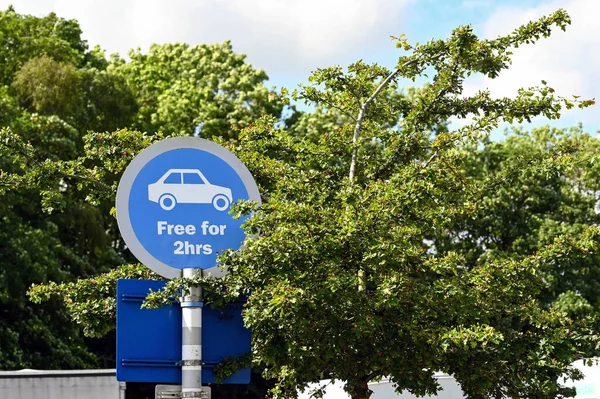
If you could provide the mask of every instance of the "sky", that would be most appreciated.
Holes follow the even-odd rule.
[[[560,94],[566,96],[579,95],[585,98],[600,98],[600,80],[595,76],[600,69],[600,24],[596,23],[600,10],[600,0],[0,0],[0,9],[12,4],[19,13],[42,16],[55,11],[60,17],[77,19],[90,46],[98,44],[109,53],[127,54],[130,49],[139,47],[144,52],[153,43],[186,42],[190,44],[211,43],[231,40],[235,51],[246,54],[249,63],[266,71],[270,78],[269,85],[291,89],[306,81],[312,70],[333,65],[346,65],[359,59],[392,67],[400,54],[389,37],[405,34],[411,43],[446,37],[459,25],[472,24],[476,34],[489,39],[507,33],[524,23],[560,8],[566,9],[574,22],[565,33],[557,29],[549,39],[544,39],[534,46],[526,46],[515,51],[512,67],[493,80],[479,76],[465,82],[465,94],[489,87],[493,96],[514,96],[518,88],[538,85],[543,79]],[[587,132],[594,133],[600,129],[600,113],[597,105],[585,110],[566,111],[559,122],[538,118],[528,127],[549,124],[559,127],[569,127],[581,122]],[[465,121],[453,120],[453,126],[460,126]],[[502,134],[498,131],[493,134],[497,137]]]

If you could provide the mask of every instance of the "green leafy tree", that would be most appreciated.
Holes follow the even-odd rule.
[[[14,8],[10,7],[5,11],[0,12],[0,85],[10,85],[17,71],[31,58],[45,55],[57,61],[79,66],[86,60],[87,43],[81,38],[81,30],[77,21],[60,18],[53,13],[41,18],[28,15],[22,15],[15,12]]]
[[[512,184],[500,186],[482,196],[476,213],[456,220],[456,230],[438,235],[433,242],[437,251],[457,251],[464,254],[468,266],[494,259],[517,259],[540,250],[553,243],[561,235],[575,240],[590,226],[599,225],[600,217],[596,210],[599,188],[597,157],[600,144],[598,140],[583,132],[580,126],[570,129],[553,129],[546,127],[535,129],[530,133],[514,128],[511,135],[501,142],[486,141],[480,151],[473,148],[460,170],[470,178],[482,184],[491,179],[502,180],[506,169],[533,162],[548,163],[547,159],[568,148],[577,148],[577,153],[571,163],[556,168],[528,168],[526,173],[520,173],[511,178]],[[590,253],[579,256],[572,254],[558,265],[545,271],[545,278],[548,284],[541,298],[545,303],[569,312],[592,311],[597,313],[600,309],[600,259]]]
[[[310,84],[293,94],[319,106],[321,127],[304,133],[280,126],[275,118],[266,116],[242,131],[237,141],[216,139],[237,154],[253,173],[263,194],[263,206],[242,202],[233,209],[236,214],[255,212],[245,225],[249,234],[244,251],[223,253],[220,260],[230,268],[224,280],[173,279],[164,291],[148,297],[148,306],[160,305],[180,290],[199,283],[205,287],[207,300],[218,305],[241,294],[249,295],[243,318],[253,332],[253,361],[266,367],[264,375],[278,380],[273,392],[280,396],[294,397],[299,389],[324,377],[342,381],[353,399],[369,398],[368,382],[386,376],[402,390],[422,395],[435,393],[439,388],[432,376],[438,370],[454,375],[468,397],[554,398],[575,394],[560,384],[559,376],[579,376],[570,365],[576,359],[599,352],[598,316],[592,309],[595,300],[578,278],[586,279],[598,256],[600,231],[593,213],[595,182],[595,142],[582,134],[549,134],[543,139],[523,135],[498,146],[487,141],[487,135],[503,121],[520,122],[542,115],[555,120],[564,108],[590,106],[594,101],[559,97],[547,84],[519,90],[514,98],[495,98],[486,90],[465,98],[462,82],[474,73],[494,78],[511,64],[511,49],[550,35],[553,26],[564,29],[571,21],[563,9],[495,39],[480,40],[468,26],[456,29],[450,38],[412,46],[402,36],[395,41],[406,52],[392,69],[358,62],[343,70],[337,67],[316,70]],[[157,138],[126,130],[111,134],[95,134],[85,138],[85,159],[36,166],[24,174],[6,176],[7,181],[33,186],[61,179],[66,173],[78,177],[83,189],[94,193],[92,200],[114,196],[114,182],[131,158]],[[37,301],[60,295],[70,304],[69,310],[93,333],[109,331],[106,315],[111,313],[111,281],[125,275],[140,276],[139,268],[123,268],[95,279],[65,284],[36,285],[30,294]],[[413,79],[426,73],[432,77],[430,84],[408,96],[398,96],[397,79]],[[472,117],[472,122],[454,131],[443,128],[450,117]],[[510,218],[525,217],[531,224],[513,231]],[[550,278],[570,274],[565,287]],[[48,200],[60,201],[61,192],[48,192]],[[90,298],[77,297],[82,290],[94,295]],[[488,224],[477,221],[489,215]],[[574,224],[563,228],[557,222]],[[93,290],[100,281],[103,289]]]
[[[24,107],[46,115],[56,115],[64,118],[80,106],[81,96],[77,92],[80,85],[76,67],[71,64],[58,62],[47,56],[28,60],[16,75],[13,85]]]
[[[78,217],[81,222],[88,220],[91,215],[98,215],[99,210],[65,195],[62,200],[73,207],[71,216],[50,216],[42,212],[40,191],[39,187],[15,186],[7,182],[0,183],[0,242],[0,310],[2,317],[0,332],[2,343],[0,350],[0,367],[4,369],[27,368],[53,369],[72,368],[87,368],[98,364],[98,358],[88,350],[86,343],[77,326],[69,320],[69,316],[60,301],[53,300],[40,307],[32,307],[25,294],[27,289],[32,283],[46,281],[66,281],[82,276],[88,276],[108,269],[97,265],[118,264],[122,262],[111,249],[110,245],[100,246],[97,241],[89,240],[94,231],[101,229],[101,225],[94,223],[84,232],[85,240],[73,239],[59,220],[74,222]],[[59,153],[52,153],[53,149],[67,154],[77,145],[68,139],[71,130],[55,120],[40,117],[35,120],[26,120],[21,123],[28,125],[28,132],[41,132],[48,147],[39,152],[51,156],[48,163],[61,159]],[[1,129],[0,164],[1,176],[23,173],[24,162],[35,162],[35,155],[30,152],[14,153],[14,147],[7,151],[10,137],[22,138],[13,134],[7,129]],[[87,254],[76,247],[88,242],[93,252]],[[111,262],[106,262],[106,257],[113,258]]]
[[[129,126],[137,110],[137,104],[132,91],[123,77],[105,70],[99,70],[95,68],[85,68],[79,69],[71,64],[59,62],[47,56],[29,59],[18,72],[12,85],[16,92],[16,96],[25,110],[35,113],[57,116],[77,127],[84,133],[89,130],[102,131]]]
[[[438,388],[432,376],[436,370],[453,374],[469,397],[554,397],[572,393],[556,384],[560,374],[574,375],[569,363],[598,349],[596,319],[570,316],[543,301],[549,270],[581,268],[581,264],[570,259],[593,261],[598,253],[598,231],[593,218],[584,219],[580,229],[556,235],[545,244],[521,250],[517,256],[480,256],[472,262],[468,252],[435,246],[448,231],[459,243],[464,230],[459,221],[469,218],[477,219],[485,213],[485,199],[495,191],[509,190],[528,176],[559,176],[579,161],[581,143],[572,139],[545,151],[525,152],[519,162],[503,164],[499,171],[478,179],[466,173],[464,165],[471,161],[470,153],[500,121],[523,121],[539,115],[557,119],[562,108],[585,107],[594,102],[563,99],[546,85],[520,90],[515,98],[493,98],[486,90],[464,98],[462,83],[467,76],[477,72],[493,78],[510,64],[510,49],[549,35],[553,25],[563,28],[569,23],[568,15],[561,11],[516,30],[510,35],[491,40],[479,40],[467,26],[455,30],[451,38],[412,47],[400,38],[397,44],[412,53],[400,58],[394,70],[358,62],[344,72],[337,68],[320,69],[311,77],[315,85],[300,90],[296,95],[345,114],[354,121],[324,135],[316,143],[274,127],[274,120],[265,120],[244,131],[235,150],[259,180],[266,201],[246,226],[251,236],[242,252],[224,254],[222,261],[231,271],[222,285],[251,294],[245,313],[246,324],[253,329],[254,360],[268,365],[266,375],[278,379],[282,394],[288,395],[309,382],[325,377],[346,381],[346,389],[354,399],[369,397],[368,382],[388,375],[399,389],[419,394],[434,394]],[[411,78],[433,69],[433,81],[411,99],[392,100],[380,94],[394,85],[397,78]],[[472,124],[448,133],[434,129],[452,116],[474,116]],[[390,114],[401,117],[399,129],[390,129]],[[377,142],[377,150],[363,151],[363,144]],[[494,253],[493,249],[479,244],[482,255]],[[247,204],[238,208],[239,212],[255,209]],[[592,205],[594,197],[582,201]]]
[[[105,69],[86,68],[81,71],[83,106],[79,118],[79,125],[85,127],[86,131],[103,132],[131,126],[139,107],[133,91],[123,76]]]
[[[238,130],[264,114],[268,114],[279,117],[283,105],[277,94],[263,86],[268,77],[263,70],[255,69],[244,61],[246,56],[234,53],[230,41],[220,44],[190,46],[186,44],[152,45],[147,55],[138,50],[130,53],[131,62],[115,59],[112,66],[115,72],[125,77],[136,93],[140,107],[134,126],[142,131],[151,132],[162,131],[169,134],[191,135],[197,131],[202,138],[220,137],[235,138]]]
[[[20,177],[44,165],[77,159],[83,151],[82,137],[89,128],[114,129],[131,118],[136,111],[131,92],[122,77],[111,75],[92,66],[102,67],[98,49],[88,53],[77,22],[64,20],[53,14],[42,18],[20,15],[11,8],[0,13],[0,126],[2,141],[0,145],[0,255],[0,369],[32,368],[51,369],[95,367],[114,357],[110,338],[96,347],[82,335],[76,324],[71,322],[62,301],[53,300],[40,307],[32,307],[26,296],[27,287],[34,283],[53,281],[64,282],[101,273],[121,264],[126,260],[113,244],[116,229],[110,229],[114,219],[108,213],[112,205],[91,206],[85,198],[86,194],[77,190],[77,180],[64,174],[58,180],[32,186],[15,184],[15,179],[3,179],[8,176]],[[69,212],[49,214],[53,207],[61,207]],[[52,202],[52,193],[60,193],[60,201]]]

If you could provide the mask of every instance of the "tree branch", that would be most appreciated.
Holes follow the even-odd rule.
[[[358,139],[359,141],[363,121],[368,105],[373,102],[383,89],[388,85],[391,80],[395,78],[402,69],[403,68],[415,60],[409,60],[400,67],[399,67],[387,76],[368,99],[361,105],[356,121],[353,138],[352,155],[349,176],[350,183],[354,180],[358,153]]]
[[[406,67],[420,59],[416,57],[408,60],[398,67],[383,80],[373,93],[361,106],[359,110],[359,113],[356,119],[356,123],[354,131],[352,153],[349,176],[350,182],[353,182],[355,176],[358,153],[358,139],[359,141],[363,121],[368,105],[376,99],[376,98],[389,83],[393,79]],[[440,53],[433,57],[432,57],[431,61],[438,59],[444,54]]]
[[[430,163],[438,156],[438,150],[436,150],[430,158],[424,163],[423,168],[427,168]]]

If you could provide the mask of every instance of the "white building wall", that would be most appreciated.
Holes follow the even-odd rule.
[[[453,377],[444,374],[440,374],[435,376],[435,377],[441,388],[437,396],[428,396],[425,398],[448,399],[463,399],[464,396],[459,384],[455,380]],[[385,380],[383,381],[369,384],[369,387],[373,392],[371,399],[415,399],[419,397],[413,395],[408,392],[403,392],[400,396],[396,393],[391,383]]]
[[[595,359],[592,366],[586,366],[583,361],[578,361],[573,364],[584,374],[584,379],[576,381],[566,380],[564,385],[576,388],[577,392],[575,399],[600,399],[600,364]],[[464,399],[464,395],[460,386],[453,377],[445,374],[438,374],[434,376],[442,388],[436,396],[430,396],[426,398],[445,399]],[[386,380],[378,382],[370,383],[369,387],[373,392],[371,399],[416,399],[417,397],[405,391],[398,395],[394,389],[393,384]],[[338,382],[331,384],[329,380],[325,380],[318,384],[313,384],[305,391],[299,394],[299,399],[310,399],[309,392],[320,386],[326,386],[325,393],[322,399],[350,399],[350,397],[343,389],[343,382]]]
[[[0,399],[120,399],[120,386],[116,378],[115,369],[110,370],[82,370],[50,371],[28,370],[18,371],[0,372]]]
[[[598,362],[600,359],[592,360],[592,366],[587,366],[582,359],[573,364],[583,373],[584,377],[582,380],[574,381],[566,381],[564,385],[571,387],[575,387],[577,391],[576,399],[600,399],[600,365]]]

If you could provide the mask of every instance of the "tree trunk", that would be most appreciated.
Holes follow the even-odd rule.
[[[362,378],[361,381],[357,383],[353,386],[352,392],[350,392],[351,399],[369,399],[373,391],[370,390],[368,386],[368,379],[363,382]]]

